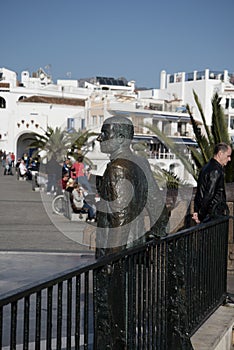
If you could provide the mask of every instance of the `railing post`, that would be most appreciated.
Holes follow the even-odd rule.
[[[94,277],[94,298],[95,302],[94,309],[94,349],[100,349],[123,350],[127,349],[126,340],[126,302],[125,279],[125,264],[123,260],[119,260],[119,261],[105,267],[95,270]]]
[[[167,336],[168,344],[167,349],[170,350],[180,349],[181,350],[192,350],[193,348],[190,339],[188,335],[188,326],[187,303],[186,296],[185,273],[185,264],[186,260],[183,255],[186,254],[185,244],[184,240],[179,241],[179,240],[174,240],[168,243],[167,257],[168,261],[167,281],[168,281],[167,287],[168,293],[167,326]]]

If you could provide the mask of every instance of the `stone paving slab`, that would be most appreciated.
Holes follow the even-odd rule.
[[[0,281],[0,294],[16,289],[55,274],[94,260],[94,254],[87,245],[82,243],[83,239],[83,234],[88,224],[77,222],[70,222],[67,218],[52,213],[51,203],[53,198],[39,192],[32,191],[31,181],[18,181],[15,176],[6,176],[0,175]]]
[[[80,252],[89,251],[88,245],[82,245],[83,237],[83,233],[87,224],[78,222],[72,223],[66,218],[52,213],[51,203],[53,198],[39,192],[32,191],[31,181],[18,181],[15,176],[0,176],[0,251],[12,250],[53,251],[69,251]]]
[[[83,266],[88,265],[94,261],[93,255],[72,253],[43,253],[21,252],[0,252],[0,264],[1,268],[0,273],[0,299],[5,293],[9,293],[19,288],[29,286],[36,282],[39,282],[47,278],[66,271],[72,269]]]
[[[234,306],[220,306],[216,312],[212,314],[210,318],[204,323],[194,335],[191,340],[194,350],[229,350],[233,349],[232,344],[232,328],[234,324]]]

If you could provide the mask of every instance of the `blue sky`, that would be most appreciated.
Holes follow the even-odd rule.
[[[208,68],[215,70],[228,69],[232,74],[234,70],[234,0],[198,0],[194,1],[188,0],[167,1],[157,0],[101,0],[97,1],[91,0],[39,0],[10,0],[1,2],[1,35],[0,66],[16,71],[19,75],[25,69],[31,72],[49,65],[53,80],[70,78],[75,79],[97,76],[124,77],[129,80],[135,80],[138,87],[159,87],[160,72],[165,69],[167,73],[199,71]]]

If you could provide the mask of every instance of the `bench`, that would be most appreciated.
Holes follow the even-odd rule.
[[[82,209],[79,212],[75,213],[74,212],[71,205],[70,197],[70,193],[66,191],[64,193],[65,203],[66,201],[65,210],[65,214],[64,214],[69,220],[74,221],[86,221],[86,220],[88,217],[87,211]]]

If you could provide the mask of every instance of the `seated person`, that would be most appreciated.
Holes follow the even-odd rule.
[[[24,160],[21,160],[20,164],[19,165],[19,177],[24,178],[22,179],[26,180],[28,173],[27,167],[26,166]]]
[[[39,164],[38,158],[30,158],[28,169],[29,170],[33,172],[38,172],[39,170],[40,162]]]
[[[58,195],[63,194],[67,187],[67,184],[69,180],[69,175],[68,173],[64,173],[62,178],[59,180],[58,180],[56,188],[56,194]]]
[[[74,188],[74,183],[75,183],[74,179],[70,178],[67,182],[66,185],[66,189],[64,189],[68,192],[72,193],[72,192]]]
[[[60,185],[63,191],[66,190],[67,185],[69,178],[69,173],[64,173],[60,183]]]
[[[74,212],[77,213],[82,212],[86,212],[88,213],[88,217],[87,221],[90,222],[95,222],[95,212],[91,205],[88,204],[85,200],[84,191],[80,184],[74,183],[72,194],[72,207]]]

